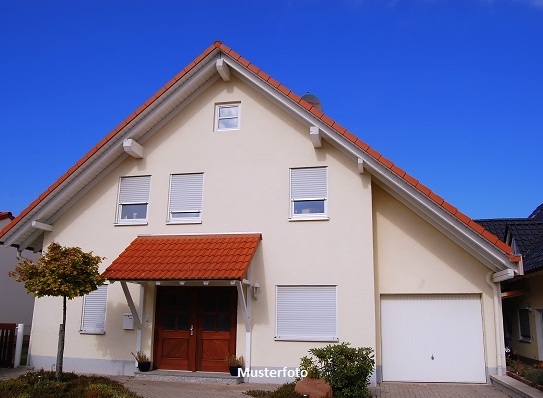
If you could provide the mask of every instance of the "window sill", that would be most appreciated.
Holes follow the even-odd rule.
[[[520,338],[518,341],[522,343],[531,343],[531,338]]]
[[[122,222],[114,223],[114,226],[135,226],[148,225],[148,222],[146,221],[140,221],[136,222]]]
[[[81,334],[90,335],[105,335],[105,332],[103,331],[81,331],[80,329],[79,333]]]
[[[292,336],[290,337],[274,337],[275,342],[276,341],[285,341],[316,342],[339,342],[339,338],[329,337],[305,337],[301,336],[297,337]]]
[[[288,219],[289,222],[306,221],[328,221],[330,218],[327,216],[315,216],[311,217],[293,217]]]
[[[202,224],[202,220],[181,220],[179,221],[167,221],[166,224],[167,225],[192,224]]]

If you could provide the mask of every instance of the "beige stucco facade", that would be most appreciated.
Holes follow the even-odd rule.
[[[275,286],[280,285],[338,285],[338,337],[355,345],[375,347],[375,314],[373,264],[371,180],[369,175],[359,174],[355,163],[327,144],[316,151],[310,143],[306,128],[243,83],[235,80],[229,83],[218,82],[186,108],[144,144],[146,154],[144,160],[129,158],[113,170],[55,223],[54,231],[46,235],[45,245],[53,241],[79,246],[106,258],[102,265],[103,271],[138,234],[192,234],[250,232],[261,232],[263,237],[252,264],[252,278],[262,287],[259,300],[253,302],[252,365],[266,367],[296,366],[308,349],[323,343],[275,341]],[[68,361],[82,359],[131,361],[130,352],[136,350],[136,332],[122,329],[122,314],[130,312],[120,286],[117,282],[109,287],[105,335],[80,335],[82,298],[72,300],[69,309],[65,355]],[[289,167],[327,166],[328,170],[328,220],[289,221]],[[172,173],[204,172],[202,224],[167,225],[169,177]],[[147,225],[115,225],[115,218],[119,177],[134,175],[151,175],[150,201]],[[33,358],[48,357],[51,365],[57,348],[51,342],[56,334],[60,317],[61,302],[51,297],[37,300],[35,315],[35,334],[32,341]],[[222,102],[241,102],[241,127],[239,131],[213,132],[214,104]],[[149,353],[152,349],[155,287],[153,283],[146,283],[145,290],[143,349]],[[240,311],[238,311],[237,353],[245,354],[245,329]],[[139,302],[139,286],[131,286],[134,302]]]
[[[444,295],[474,294],[481,296],[483,334],[486,366],[489,373],[494,373],[498,365],[497,361],[494,307],[494,291],[486,281],[488,268],[470,255],[435,228],[418,216],[381,188],[374,186],[373,195],[376,295],[376,303],[379,307],[379,298],[386,295]],[[380,346],[379,319],[380,310],[377,308],[377,346]],[[381,365],[380,351],[377,350],[377,367]]]
[[[503,302],[504,324],[506,339],[507,343],[515,354],[521,356],[530,360],[539,361],[543,360],[543,293],[541,290],[541,285],[543,278],[540,271],[526,276],[513,282],[513,286],[509,290],[518,291],[518,295],[504,298]],[[528,320],[529,336],[521,336],[521,329],[519,315],[519,311],[526,311]]]
[[[481,298],[485,364],[488,373],[495,373],[498,366],[494,291],[486,281],[490,269],[377,184],[370,172],[361,172],[355,157],[324,140],[322,146],[315,148],[310,138],[308,125],[244,81],[232,76],[231,81],[218,80],[199,95],[142,144],[145,150],[144,159],[128,157],[95,177],[97,182],[56,220],[52,232],[46,232],[43,247],[54,241],[67,246],[78,246],[106,258],[100,267],[103,272],[139,234],[177,234],[262,233],[262,238],[251,265],[251,279],[260,285],[259,299],[251,301],[251,332],[246,332],[240,304],[238,305],[236,347],[237,354],[250,357],[251,368],[294,368],[309,349],[329,342],[276,340],[276,287],[283,285],[318,285],[337,286],[337,332],[339,341],[372,348],[376,354],[377,371],[372,381],[380,380],[381,352],[380,300],[383,295],[475,294]],[[105,335],[80,334],[83,299],[78,297],[69,303],[66,336],[65,369],[92,373],[131,374],[136,370],[130,353],[140,348],[138,331],[122,329],[123,314],[131,312],[119,282],[108,287]],[[290,220],[289,168],[325,166],[328,172],[327,220]],[[43,298],[35,302],[30,364],[37,367],[51,368],[55,362],[56,342],[61,315],[61,299]],[[203,198],[201,223],[168,224],[168,199],[170,175],[178,173],[203,173]],[[116,218],[120,177],[151,175],[151,183],[147,222],[143,225],[116,225]],[[142,285],[129,283],[131,295],[142,315],[141,348],[153,356],[157,284],[145,281]],[[215,105],[220,103],[240,103],[240,130],[214,132]]]

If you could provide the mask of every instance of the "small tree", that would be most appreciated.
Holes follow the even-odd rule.
[[[63,363],[66,317],[66,300],[85,295],[97,289],[105,280],[99,271],[99,264],[104,258],[95,255],[91,252],[85,253],[78,247],[64,247],[57,243],[51,243],[48,247],[46,252],[35,263],[28,259],[24,260],[16,266],[15,270],[8,274],[18,282],[23,282],[28,293],[36,297],[53,296],[63,298],[63,316],[62,323],[59,328],[59,336],[56,367],[56,375],[57,379],[61,378]]]

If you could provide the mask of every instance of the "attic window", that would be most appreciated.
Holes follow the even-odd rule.
[[[236,104],[224,104],[216,105],[215,119],[216,121],[215,130],[219,131],[238,130],[240,125],[240,103]]]

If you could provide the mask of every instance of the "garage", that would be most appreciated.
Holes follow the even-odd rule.
[[[451,382],[486,383],[485,360],[483,338],[483,326],[480,295],[381,295],[381,331],[382,371],[383,381],[428,382]]]

